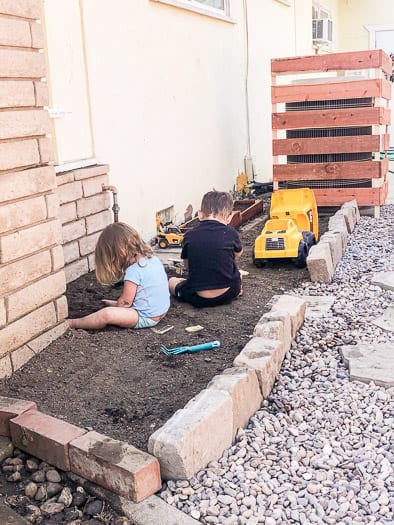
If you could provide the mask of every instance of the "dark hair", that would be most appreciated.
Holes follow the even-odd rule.
[[[232,212],[233,208],[233,199],[229,192],[220,192],[215,190],[207,193],[203,196],[201,204],[201,212],[205,215],[213,215],[214,217],[218,215],[228,215]]]

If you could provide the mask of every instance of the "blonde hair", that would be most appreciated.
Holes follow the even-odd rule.
[[[232,213],[233,207],[233,199],[229,192],[221,192],[214,190],[205,194],[202,199],[201,206],[201,212],[206,216],[213,215],[211,216],[215,217],[219,215],[227,216]]]
[[[99,237],[95,250],[96,276],[100,283],[106,285],[114,284],[122,278],[128,266],[132,264],[142,257],[151,258],[153,254],[151,247],[145,243],[135,229],[124,223],[120,222],[116,222],[109,225],[103,230]]]

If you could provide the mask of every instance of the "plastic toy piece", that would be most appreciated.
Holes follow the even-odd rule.
[[[162,352],[166,355],[176,355],[188,352],[192,353],[197,352],[203,350],[209,350],[220,347],[220,341],[213,341],[207,343],[191,346],[186,346],[174,348],[170,349],[163,345],[161,347]]]

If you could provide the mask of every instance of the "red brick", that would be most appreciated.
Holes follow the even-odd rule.
[[[69,443],[87,432],[85,430],[63,421],[42,413],[36,410],[31,410],[10,420],[10,427],[12,440],[15,446],[44,461],[63,470],[70,471],[69,448]]]
[[[56,187],[56,181],[54,169],[53,167],[36,167],[38,168],[29,169],[12,173],[0,174],[0,193],[2,202],[19,199],[23,197],[30,197],[35,194],[50,191]]]
[[[44,38],[43,27],[41,23],[33,22],[30,23],[31,33],[31,47],[37,49],[42,49],[44,46]]]
[[[71,471],[132,501],[139,502],[153,494],[161,487],[160,467],[156,458],[139,450],[125,442],[115,440],[93,431],[73,440],[70,444],[69,452]]]
[[[4,397],[0,397],[0,436],[11,436],[9,420],[15,417],[24,413],[29,410],[37,410],[37,406],[35,402],[18,399]]]
[[[31,139],[24,140],[0,143],[0,170],[8,170],[32,166],[38,164],[40,159],[38,144],[37,140]]]
[[[46,82],[34,82],[35,96],[35,105],[38,106],[48,106],[49,104],[49,95],[48,86]],[[30,104],[28,105],[32,105],[34,104]]]
[[[50,132],[50,126],[49,113],[44,109],[39,108],[31,110],[26,110],[22,109],[17,111],[14,110],[4,111],[0,113],[0,139],[9,139],[34,136],[40,135],[44,135]]]

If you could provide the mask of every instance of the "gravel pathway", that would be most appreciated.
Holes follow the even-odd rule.
[[[223,454],[222,458],[186,481],[169,482],[161,494],[163,499],[204,524],[239,525],[316,523],[342,525],[362,523],[394,524],[394,411],[393,400],[394,388],[386,389],[375,385],[349,381],[348,373],[341,360],[338,346],[367,342],[394,342],[394,333],[383,330],[370,322],[394,304],[394,292],[370,284],[374,272],[394,270],[394,204],[382,207],[382,217],[378,219],[363,216],[349,239],[347,250],[336,271],[333,282],[329,284],[308,283],[293,292],[297,295],[333,295],[336,299],[330,312],[323,318],[306,320],[282,365],[282,369],[269,398],[265,400],[261,408],[251,419],[247,428],[239,430],[235,444]]]

